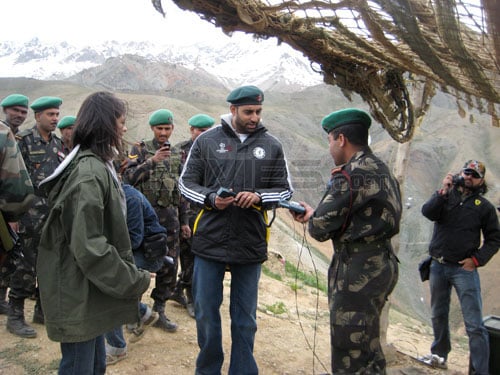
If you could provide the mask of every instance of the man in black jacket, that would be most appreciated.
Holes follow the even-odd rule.
[[[449,312],[451,287],[455,287],[460,303],[467,334],[469,338],[470,360],[476,374],[488,375],[489,345],[489,337],[483,322],[480,280],[477,268],[486,264],[498,251],[500,244],[500,231],[498,218],[493,205],[482,196],[487,190],[485,179],[485,166],[481,161],[468,160],[458,175],[447,174],[443,180],[441,189],[435,192],[422,208],[423,215],[434,222],[434,230],[429,249],[432,260],[430,271],[431,310],[434,335],[434,340],[431,346],[431,354],[422,359],[437,367],[446,368],[447,355],[451,350],[449,323]],[[481,245],[481,233],[484,239]]]
[[[291,186],[288,178],[287,167],[281,143],[267,132],[261,121],[262,104],[264,96],[261,90],[254,86],[243,86],[232,91],[226,99],[230,104],[230,114],[222,116],[221,124],[200,135],[194,142],[179,181],[180,192],[189,200],[202,208],[195,222],[191,250],[195,254],[193,281],[193,292],[198,339],[200,350],[196,363],[196,374],[219,374],[223,363],[223,355],[220,310],[223,296],[223,281],[226,270],[231,271],[231,288],[230,301],[232,346],[229,374],[258,374],[258,369],[253,354],[254,337],[257,329],[256,316],[258,285],[262,264],[267,258],[267,241],[268,231],[266,210],[272,208],[282,199],[289,199],[291,195]],[[225,194],[219,188],[227,188]]]

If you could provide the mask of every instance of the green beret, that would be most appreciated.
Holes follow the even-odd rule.
[[[59,108],[62,103],[62,99],[57,97],[44,96],[37,99],[30,105],[31,109],[35,112],[39,112],[49,108]]]
[[[11,94],[3,99],[0,104],[3,107],[10,107],[15,106],[28,107],[29,98],[27,96],[20,94]]]
[[[214,125],[215,121],[213,118],[205,114],[198,114],[193,116],[188,120],[188,124],[193,127],[200,128],[208,128]]]
[[[161,109],[152,113],[149,118],[149,123],[151,126],[164,125],[169,125],[173,124],[173,113],[169,110],[165,109]]]
[[[264,100],[264,94],[260,89],[255,86],[243,86],[233,90],[227,97],[227,101],[236,106],[247,105],[261,105]]]
[[[76,116],[65,116],[58,122],[57,127],[57,128],[62,129],[71,126],[73,126],[76,120]]]
[[[333,130],[346,125],[357,124],[363,125],[368,129],[371,124],[371,119],[369,115],[364,111],[353,108],[349,108],[330,113],[330,114],[324,117],[321,123],[322,128],[328,133],[329,133]]]

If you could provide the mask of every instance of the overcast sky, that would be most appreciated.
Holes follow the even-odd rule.
[[[142,41],[147,40],[163,44],[192,43],[196,41],[205,40],[227,39],[220,29],[201,19],[196,13],[182,10],[169,0],[162,1],[166,15],[165,19],[155,10],[150,0],[0,0],[0,7],[2,40],[25,41],[37,36],[40,40],[52,42],[65,41],[76,44],[91,44],[106,40],[129,41]],[[237,38],[246,38],[244,34],[238,32]]]

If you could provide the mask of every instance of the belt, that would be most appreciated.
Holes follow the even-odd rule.
[[[449,264],[458,265],[458,262],[454,261],[450,261],[446,259],[442,256],[439,257],[431,256],[431,258],[441,264]]]
[[[378,252],[381,250],[392,250],[392,246],[390,240],[379,240],[381,241],[376,241],[368,243],[364,242],[340,242],[334,241],[334,248],[337,249],[342,250],[346,249],[349,255],[353,255],[357,253],[361,254],[365,254],[371,252]]]

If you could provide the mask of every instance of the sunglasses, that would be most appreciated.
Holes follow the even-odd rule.
[[[465,170],[461,173],[466,176],[470,176],[474,178],[481,178],[481,177],[476,171],[470,170]]]

